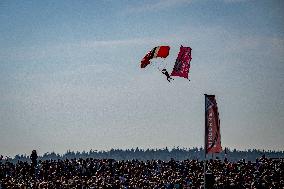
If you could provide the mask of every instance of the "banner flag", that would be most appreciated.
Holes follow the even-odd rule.
[[[191,55],[191,50],[193,50],[189,47],[185,47],[181,46],[180,49],[179,53],[174,66],[173,71],[172,70],[171,76],[176,76],[183,77],[188,79],[188,75],[190,67],[190,62],[192,58]]]
[[[217,104],[215,97],[215,95],[209,95],[205,94],[205,153],[218,153],[222,151],[221,143],[220,124],[218,109]]]

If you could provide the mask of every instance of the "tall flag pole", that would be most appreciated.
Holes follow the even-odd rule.
[[[205,106],[205,125],[204,140],[204,189],[206,189],[206,178],[205,180],[206,172],[206,95],[208,94],[205,94],[205,104],[204,102]]]
[[[205,94],[205,138],[204,151],[205,155],[204,166],[204,189],[206,186],[206,178],[205,180],[206,172],[206,155],[209,153],[218,153],[222,151],[221,143],[220,124],[217,102],[216,103],[215,95],[209,95]]]
[[[228,150],[225,146],[225,160],[227,160],[227,150]]]

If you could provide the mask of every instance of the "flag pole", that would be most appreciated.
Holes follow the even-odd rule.
[[[206,95],[208,94],[204,94],[205,96],[205,106],[204,104],[205,108],[205,120],[204,125],[205,123],[204,127],[205,125],[204,140],[204,189],[206,189],[206,178],[205,180],[206,172]]]

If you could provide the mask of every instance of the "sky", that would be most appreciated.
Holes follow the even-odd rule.
[[[222,146],[242,150],[251,149],[284,150],[284,12],[284,2],[280,0],[151,0],[131,1],[123,0],[113,1],[109,0],[59,1],[55,0],[43,1],[15,1],[1,0],[0,8],[0,154],[10,156],[18,154],[30,154],[34,148],[41,154],[48,152],[64,153],[68,150],[79,151],[139,148],[146,149],[182,147],[187,148],[204,146],[204,94],[216,94],[221,123]],[[157,69],[156,65],[165,66],[170,72],[173,67],[180,45],[189,46],[193,49],[190,74],[190,81],[178,77],[170,84],[164,75]],[[171,48],[169,57],[161,63],[141,69],[140,62],[144,55],[154,47],[168,44]]]

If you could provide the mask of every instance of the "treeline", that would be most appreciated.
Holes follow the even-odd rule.
[[[127,160],[136,159],[146,161],[146,160],[157,159],[168,161],[172,158],[176,160],[192,159],[196,159],[200,160],[204,159],[204,152],[202,148],[181,148],[177,147],[177,148],[170,149],[166,148],[162,149],[138,149],[140,148],[123,150],[121,149],[112,149],[109,151],[101,151],[93,150],[80,152],[76,152],[68,150],[65,154],[61,155],[54,152],[44,154],[38,157],[38,160],[47,160],[54,159],[52,160],[65,159],[81,158],[85,159],[87,158],[104,159]],[[226,157],[230,161],[237,161],[243,159],[253,161],[258,158],[264,155],[270,158],[284,158],[284,151],[267,151],[254,149],[245,151],[226,149],[220,153],[212,155],[207,155],[207,159],[214,158],[224,159]],[[17,155],[13,158],[9,158],[9,160],[14,162],[21,161],[30,161],[29,155]]]

